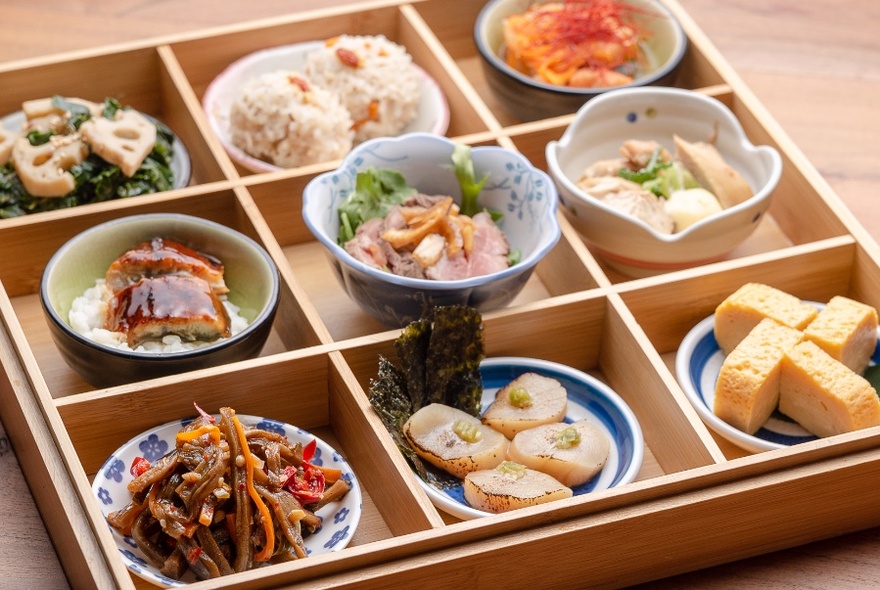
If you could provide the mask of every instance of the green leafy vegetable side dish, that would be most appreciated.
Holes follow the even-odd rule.
[[[9,218],[46,211],[64,209],[80,205],[167,191],[173,188],[174,176],[171,168],[174,136],[170,129],[156,120],[157,139],[152,151],[146,158],[138,171],[130,178],[126,177],[117,166],[109,163],[92,153],[81,163],[71,167],[70,172],[75,178],[75,189],[63,197],[36,197],[29,195],[18,177],[11,161],[0,167],[0,218]],[[74,131],[92,116],[85,106],[68,101],[56,95],[52,100],[52,105],[72,113],[68,125]],[[118,110],[125,108],[115,99],[107,98],[104,103],[102,116],[112,119]],[[33,146],[48,142],[54,133],[32,133],[27,136]]]
[[[460,409],[474,416],[481,415],[482,382],[479,366],[484,357],[484,347],[482,318],[477,310],[468,306],[435,306],[431,317],[411,322],[393,344],[400,362],[399,366],[380,355],[378,376],[371,381],[369,392],[370,403],[403,454],[422,478],[439,486],[459,485],[460,480],[423,462],[411,447],[403,434],[403,426],[411,415],[429,403],[440,403]]]

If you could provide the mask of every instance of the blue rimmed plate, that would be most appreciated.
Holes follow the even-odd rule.
[[[522,374],[532,372],[558,380],[568,392],[568,405],[565,422],[569,423],[583,419],[590,419],[604,432],[611,442],[608,460],[601,471],[589,481],[572,489],[576,496],[617,486],[633,481],[640,470],[644,454],[644,438],[639,424],[634,414],[625,402],[608,386],[592,376],[567,366],[545,360],[515,357],[497,357],[484,360],[480,367],[483,386],[482,406],[484,411],[494,399],[497,391]],[[460,519],[472,519],[492,514],[471,507],[466,503],[462,484],[443,490],[419,478],[419,482],[436,507]]]
[[[715,387],[725,356],[719,347],[714,335],[714,314],[704,319],[691,329],[680,344],[675,361],[677,379],[687,397],[706,425],[726,440],[750,452],[758,452],[779,449],[818,438],[781,412],[775,411],[764,425],[752,436],[721,420],[713,411]],[[880,363],[880,348],[878,346],[871,361],[872,365]],[[817,302],[809,302],[821,309],[825,305]]]
[[[311,463],[341,470],[351,489],[341,500],[328,504],[316,513],[323,523],[319,530],[305,538],[305,546],[310,556],[338,551],[348,545],[358,525],[362,510],[362,495],[358,482],[346,460],[326,442],[306,431],[285,423],[259,417],[239,414],[238,418],[244,424],[283,434],[293,443],[300,442],[304,445],[313,440],[318,444]],[[140,456],[154,462],[174,447],[176,434],[190,419],[167,423],[147,431],[130,440],[111,455],[98,472],[91,487],[104,516],[127,505],[131,496],[126,486],[131,479],[129,468],[134,458]],[[197,580],[189,572],[181,581],[166,577],[148,561],[130,536],[124,536],[108,525],[125,564],[131,572],[152,583],[164,587],[178,587]]]

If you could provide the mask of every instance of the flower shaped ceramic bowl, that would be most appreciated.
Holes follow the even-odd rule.
[[[362,309],[381,323],[398,328],[420,317],[437,305],[466,304],[485,312],[510,303],[523,287],[542,258],[550,251],[561,237],[557,217],[557,191],[551,179],[515,150],[492,146],[472,148],[471,153],[477,177],[490,176],[478,199],[479,205],[504,214],[498,224],[512,247],[521,252],[520,260],[506,269],[474,278],[445,281],[398,276],[368,265],[352,256],[338,243],[339,223],[338,207],[354,189],[358,172],[370,167],[394,169],[402,173],[409,185],[428,195],[448,195],[460,203],[460,188],[450,159],[456,143],[445,137],[423,133],[414,133],[396,137],[370,140],[355,148],[343,161],[339,168],[317,176],[306,187],[303,194],[303,215],[306,225],[325,248],[341,285]]]
[[[753,145],[734,114],[720,101],[695,91],[671,88],[627,88],[608,92],[584,105],[558,141],[550,141],[546,147],[548,169],[557,184],[563,210],[572,224],[609,264],[625,274],[638,277],[690,267],[721,259],[753,233],[771,203],[771,197],[782,173],[782,159],[774,147]],[[594,162],[616,157],[623,142],[630,139],[654,140],[672,150],[673,134],[691,142],[714,140],[718,152],[748,183],[754,194],[747,200],[695,223],[682,231],[669,234],[659,232],[644,222],[611,206],[588,194],[578,186],[577,182],[585,168]]]

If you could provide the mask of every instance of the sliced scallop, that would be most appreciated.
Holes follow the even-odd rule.
[[[562,423],[544,425],[523,431],[516,435],[509,446],[508,455],[510,459],[527,467],[549,474],[565,485],[574,487],[587,482],[600,471],[606,462],[610,451],[610,442],[606,434],[592,422],[585,419],[570,424]]]
[[[405,436],[415,451],[424,459],[433,465],[463,479],[469,472],[484,469],[492,469],[504,460],[509,442],[502,434],[482,424],[478,418],[458,409],[441,404],[430,404],[415,412],[404,425],[403,430]]]
[[[525,373],[497,391],[494,401],[483,414],[482,422],[503,434],[511,440],[518,432],[544,424],[559,422],[564,419],[567,409],[567,391],[557,380],[534,373]]]
[[[465,499],[471,507],[488,512],[497,513],[572,497],[573,491],[551,476],[505,460],[497,468],[469,473],[464,479],[463,486]]]

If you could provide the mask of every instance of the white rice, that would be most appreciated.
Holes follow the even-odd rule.
[[[338,95],[310,82],[301,73],[289,71],[276,71],[263,74],[249,80],[231,106],[230,115],[230,138],[232,143],[251,156],[284,168],[289,168],[339,159],[349,152],[353,144],[352,118]]]
[[[213,344],[223,339],[207,342],[202,341],[192,342],[184,341],[176,335],[167,335],[160,341],[147,341],[134,348],[130,348],[123,333],[111,331],[102,327],[108,314],[109,302],[113,296],[112,291],[106,287],[104,279],[98,279],[94,287],[87,289],[83,295],[74,299],[68,318],[69,324],[74,331],[97,343],[125,351],[164,353],[192,350]],[[237,334],[248,326],[248,320],[239,314],[239,307],[228,301],[224,296],[220,298],[229,315],[231,336]]]
[[[355,123],[355,144],[371,138],[399,134],[416,116],[421,93],[420,75],[410,56],[403,47],[389,40],[382,35],[372,36],[342,35],[326,43],[323,47],[308,54],[304,71],[310,81],[339,95]],[[355,54],[358,60],[356,67],[339,57],[339,49]],[[370,106],[375,101],[378,117],[371,117]]]

